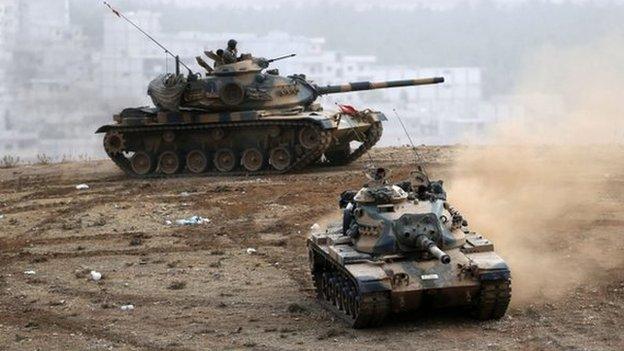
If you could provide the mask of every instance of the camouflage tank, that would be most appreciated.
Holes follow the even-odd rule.
[[[149,84],[148,92],[156,107],[129,108],[114,116],[115,124],[100,127],[96,133],[104,133],[104,149],[109,156],[127,175],[142,177],[175,175],[181,173],[204,174],[253,174],[282,173],[303,168],[321,159],[323,155],[330,164],[346,164],[358,158],[381,138],[382,122],[386,119],[383,113],[366,109],[360,111],[350,108],[343,108],[337,112],[325,111],[315,101],[320,95],[366,90],[442,83],[444,78],[392,81],[379,83],[363,82],[320,87],[307,80],[304,75],[280,76],[276,69],[267,70],[271,60],[243,55],[238,62],[219,65],[202,77],[189,71],[188,75],[179,74],[179,65],[176,73],[159,76]],[[350,146],[352,140],[361,143],[354,151]]]
[[[482,320],[501,318],[506,312],[511,296],[510,271],[507,265],[494,251],[492,243],[481,235],[470,231],[461,213],[448,203],[441,181],[430,182],[423,171],[414,172],[412,180],[395,185],[387,184],[380,168],[369,184],[358,191],[348,191],[341,194],[340,206],[343,210],[343,221],[313,232],[308,240],[310,266],[318,301],[356,328],[378,326],[390,313],[400,313],[422,309],[454,307],[467,307],[473,317]]]

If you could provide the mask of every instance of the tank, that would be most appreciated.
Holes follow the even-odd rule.
[[[259,174],[282,173],[302,169],[322,159],[332,165],[346,164],[360,157],[380,139],[383,130],[381,122],[387,119],[382,112],[365,109],[358,110],[350,106],[340,106],[340,111],[326,111],[315,101],[322,95],[356,91],[443,83],[444,78],[435,78],[378,82],[361,82],[339,85],[319,86],[307,80],[304,75],[280,76],[277,69],[267,69],[273,60],[243,55],[237,63],[219,65],[214,69],[201,62],[208,70],[204,77],[190,72],[186,75],[179,74],[179,63],[176,73],[160,75],[148,85],[148,94],[154,103],[154,107],[128,108],[113,117],[115,123],[100,127],[96,133],[103,133],[104,148],[109,157],[128,175],[138,177],[171,176],[182,173],[199,174]]]
[[[430,182],[423,171],[414,171],[410,179],[398,184],[389,184],[384,177],[385,170],[379,169],[370,177],[370,182],[358,191],[346,191],[341,194],[342,223],[332,223],[311,233],[307,242],[310,266],[317,298],[323,305],[355,328],[378,327],[391,313],[418,312],[426,309],[451,308],[469,312],[474,317],[481,320],[498,319],[505,315],[511,296],[510,268],[494,251],[493,243],[480,234],[470,231],[462,214],[447,201],[442,181]]]

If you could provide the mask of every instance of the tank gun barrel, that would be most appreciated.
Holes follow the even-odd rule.
[[[405,80],[388,81],[378,82],[370,82],[366,81],[362,82],[356,82],[340,85],[330,85],[322,87],[315,87],[319,95],[332,94],[368,90],[381,89],[399,87],[429,85],[442,83],[446,80],[442,77],[434,77],[432,78],[413,79]]]
[[[418,236],[417,242],[420,247],[427,250],[444,264],[448,264],[451,260],[450,256],[443,251],[437,247],[435,243],[424,235]]]
[[[268,63],[270,63],[281,60],[289,58],[296,56],[296,54],[294,53],[286,55],[285,55],[270,59],[267,60]]]

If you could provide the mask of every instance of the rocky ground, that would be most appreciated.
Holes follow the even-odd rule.
[[[299,349],[400,350],[624,350],[624,273],[620,268],[608,272],[607,278],[579,286],[556,301],[515,304],[501,321],[477,322],[452,311],[412,316],[394,316],[384,327],[372,330],[352,330],[316,304],[308,272],[305,239],[311,225],[325,220],[337,211],[337,196],[342,190],[361,186],[363,161],[341,168],[320,168],[304,174],[265,177],[157,179],[148,181],[127,179],[109,160],[19,167],[0,171],[0,350],[191,350],[224,349],[288,350]],[[450,167],[456,147],[432,147],[419,149],[433,174],[441,178],[451,178]],[[390,148],[375,150],[372,155],[381,164],[394,164],[393,179],[407,176],[412,155],[408,149]],[[611,176],[616,195],[612,200],[624,204],[624,162],[616,159]],[[196,215],[208,220],[202,224],[186,226],[175,221]],[[621,231],[621,222],[603,223],[605,230]],[[103,274],[97,283],[90,277],[91,270]],[[89,189],[77,190],[75,185],[88,183]]]

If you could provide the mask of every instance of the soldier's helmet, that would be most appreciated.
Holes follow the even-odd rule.
[[[237,45],[237,41],[233,39],[230,39],[227,44],[229,49],[235,49]]]
[[[386,181],[389,175],[389,173],[385,168],[379,167],[377,168],[373,167],[369,167],[365,172],[366,177],[378,185],[383,185]]]

